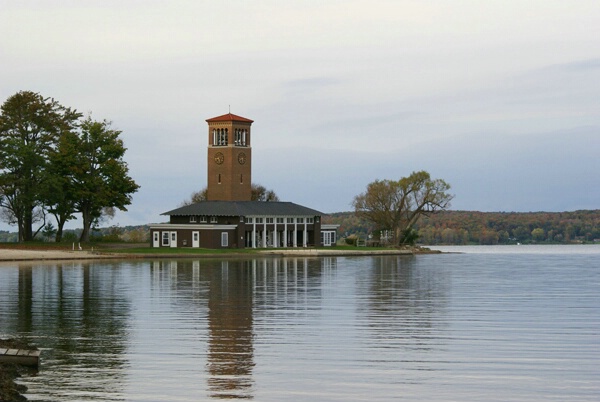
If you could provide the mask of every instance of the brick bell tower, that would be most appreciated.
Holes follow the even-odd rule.
[[[251,201],[251,128],[252,120],[229,113],[224,115],[205,120],[208,124],[207,195],[207,201]]]

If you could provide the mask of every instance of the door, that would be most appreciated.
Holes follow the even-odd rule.
[[[222,232],[221,235],[221,247],[228,247],[228,233],[226,232]]]
[[[192,234],[192,247],[197,248],[201,247],[200,246],[199,237],[199,231],[193,231]]]
[[[174,231],[169,234],[171,235],[170,242],[170,247],[175,248],[177,247],[177,232]]]
[[[336,243],[336,239],[335,232],[331,232],[327,231],[321,233],[322,235],[322,244],[327,247],[335,244]]]
[[[154,231],[156,232],[153,232],[153,247],[157,248],[160,247],[160,234],[158,231]]]

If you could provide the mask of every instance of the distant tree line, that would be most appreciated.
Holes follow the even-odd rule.
[[[45,236],[54,235],[56,241],[61,241],[64,223],[75,218],[75,214],[81,214],[83,225],[79,241],[88,241],[91,228],[101,222],[103,217],[112,216],[116,208],[124,211],[139,187],[128,174],[128,168],[123,158],[126,149],[120,137],[121,132],[111,128],[109,121],[95,121],[89,116],[85,117],[74,109],[63,106],[55,100],[30,91],[21,91],[10,97],[1,105],[0,113],[0,219],[18,227],[18,241],[32,241],[41,233]],[[54,217],[57,227],[52,222],[50,217]]]
[[[600,210],[581,210],[583,211],[552,213],[542,212],[533,213],[458,211],[445,211],[419,220],[417,243],[428,245],[455,245],[478,244],[486,245],[523,243],[550,244],[563,244],[600,241]],[[363,239],[380,236],[373,223],[359,217],[353,212],[341,212],[324,215],[321,222],[339,224],[340,238],[355,235]],[[149,228],[146,224],[138,226],[115,226],[96,228],[91,232],[90,240],[98,242],[131,242],[140,243],[149,241]],[[81,233],[81,229],[65,230],[63,241],[77,241]],[[17,242],[17,233],[0,230],[0,242]],[[39,234],[40,240],[48,240],[52,238]]]
[[[419,236],[416,242],[427,245],[456,245],[473,244],[492,245],[496,244],[535,243],[575,243],[600,241],[600,210],[584,210],[571,212],[534,212],[528,213],[506,212],[448,211],[441,211],[436,214],[424,217],[414,226]],[[361,219],[353,212],[343,212],[329,215],[323,218],[323,222],[340,224],[340,236],[348,236],[354,234],[365,237],[378,235],[374,225],[365,219]]]

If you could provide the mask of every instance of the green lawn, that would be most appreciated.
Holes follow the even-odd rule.
[[[216,249],[194,248],[187,247],[183,248],[171,248],[165,247],[157,248],[149,247],[127,248],[126,247],[120,248],[118,246],[114,248],[98,248],[98,251],[101,251],[113,253],[136,254],[165,254],[163,255],[186,254],[255,254],[265,250],[274,251],[279,251],[288,250],[290,249],[278,248],[236,249]],[[351,251],[354,250],[362,251],[373,250],[388,250],[394,248],[384,247],[358,247],[345,245],[331,248],[319,248],[325,250]]]
[[[188,247],[182,248],[173,248],[163,247],[157,248],[149,247],[145,247],[141,244],[121,243],[100,243],[89,243],[81,244],[82,248],[87,251],[92,249],[98,252],[132,254],[162,254],[167,255],[196,254],[200,255],[205,254],[255,254],[267,250],[275,251],[280,250],[287,250],[283,248],[231,249],[217,249],[195,248]],[[0,243],[0,248],[15,249],[44,250],[70,250],[74,247],[72,243],[34,242],[27,242],[25,243]],[[348,245],[340,245],[334,247],[318,248],[325,250],[349,251],[384,250],[395,249],[392,247],[359,247]],[[77,242],[74,249],[79,247]]]

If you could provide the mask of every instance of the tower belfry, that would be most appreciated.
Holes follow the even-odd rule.
[[[224,115],[205,120],[208,124],[207,195],[207,201],[251,201],[251,128],[252,120],[229,113]]]

